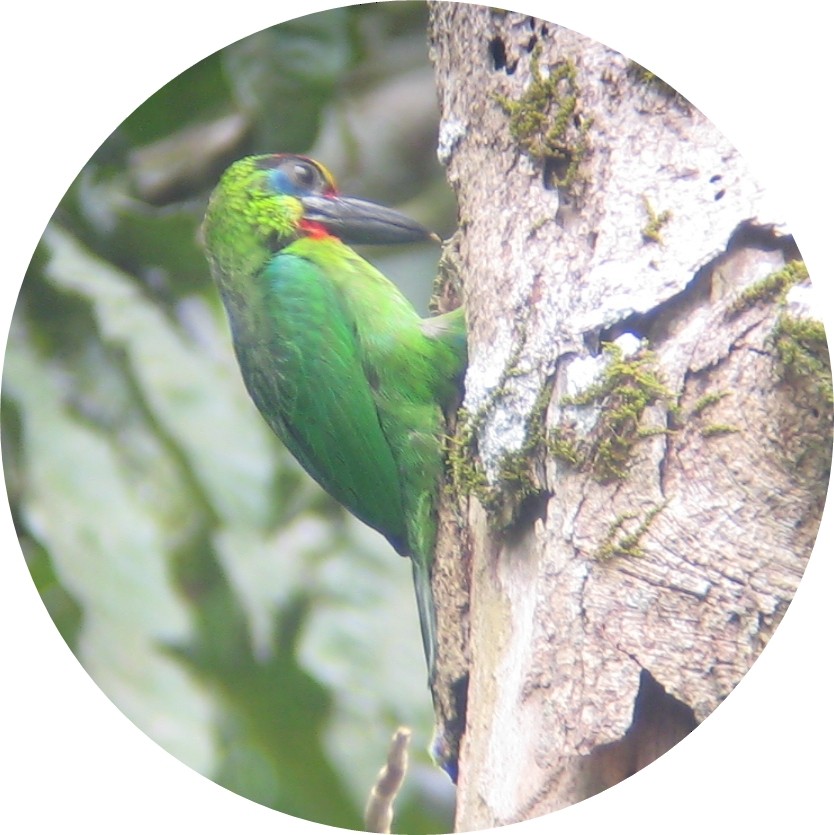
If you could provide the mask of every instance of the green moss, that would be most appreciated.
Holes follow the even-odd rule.
[[[726,312],[727,318],[733,318],[761,303],[769,303],[777,301],[783,301],[788,290],[796,284],[808,278],[808,271],[803,261],[794,260],[744,290],[729,305]]]
[[[638,513],[628,513],[620,515],[612,522],[602,543],[594,553],[594,558],[599,561],[607,561],[618,557],[637,558],[644,556],[644,551],[640,543],[656,515],[665,507],[665,503],[652,507],[635,526],[627,523],[640,519]]]
[[[728,395],[731,392],[725,391],[708,392],[696,401],[690,412],[690,418],[694,420],[701,417],[704,412]],[[708,438],[735,433],[741,431],[738,426],[725,423],[713,422],[700,428],[700,433],[704,438]]]
[[[524,341],[524,333],[517,341],[515,350],[506,365],[498,382],[491,392],[489,399],[474,413],[464,409],[459,410],[455,435],[447,440],[446,458],[448,471],[451,476],[451,485],[456,494],[462,496],[474,495],[488,512],[493,511],[500,505],[500,488],[490,485],[477,453],[477,437],[488,415],[498,401],[508,393],[507,380],[521,375],[518,365]],[[509,485],[518,481],[518,460],[507,460],[505,469],[503,460],[499,468],[499,473],[506,470]],[[520,453],[510,453],[513,458]]]
[[[528,446],[537,447],[546,443],[546,435],[545,424],[546,414],[553,392],[553,379],[547,379],[543,384],[532,407],[527,423],[527,438],[526,442]]]
[[[812,384],[822,404],[832,406],[831,371],[831,360],[822,322],[816,319],[803,319],[783,313],[777,322],[773,334],[782,379],[791,382],[801,379]]]
[[[511,497],[514,502],[522,500],[528,496],[536,493],[538,489],[531,475],[531,460],[530,455],[526,449],[522,449],[506,453],[501,460],[498,471],[498,477],[504,499]]]
[[[635,61],[630,61],[626,71],[628,76],[639,85],[656,90],[659,93],[679,103],[686,103],[686,99],[670,85],[658,76]]]
[[[667,427],[656,426],[638,427],[637,434],[637,438],[647,438],[662,435],[669,435],[674,433]]]
[[[524,374],[517,366],[521,351],[520,346],[508,363],[489,400],[474,414],[461,410],[458,416],[458,424],[454,438],[448,439],[446,453],[448,470],[451,475],[451,486],[458,495],[474,495],[489,514],[495,527],[502,529],[511,524],[521,503],[527,498],[540,492],[541,488],[535,473],[536,462],[541,458],[545,445],[545,415],[552,391],[552,381],[548,380],[543,384],[526,420],[524,441],[519,449],[505,453],[498,464],[495,485],[489,483],[477,453],[477,435],[496,402],[507,394],[506,382],[510,379]]]
[[[830,478],[834,413],[830,356],[823,326],[818,320],[796,317],[783,311],[778,318],[771,337],[775,355],[775,369],[785,394],[786,408],[780,420],[781,440],[786,463],[792,476],[808,488],[810,500],[816,503],[817,511],[821,512]]]
[[[550,67],[547,75],[543,74],[540,66],[541,46],[537,44],[531,55],[531,83],[517,100],[498,94],[493,97],[508,116],[510,134],[521,149],[535,159],[545,163],[552,185],[569,190],[577,184],[580,163],[589,151],[587,135],[593,121],[579,117],[578,111],[578,89],[576,65],[568,59]]]
[[[535,472],[536,463],[540,461],[547,446],[547,440],[545,426],[546,413],[552,393],[552,380],[546,380],[542,386],[526,419],[524,441],[519,449],[505,454],[498,467],[498,489],[500,493],[502,507],[501,522],[505,525],[512,521],[519,507],[524,500],[539,493],[541,486]]]
[[[718,402],[725,397],[729,395],[729,391],[722,391],[718,392],[711,392],[699,398],[693,406],[691,412],[691,417],[698,417],[707,409]]]
[[[551,457],[573,467],[578,467],[586,460],[586,453],[577,439],[575,431],[568,427],[562,426],[553,428],[547,435],[546,448]]]
[[[626,478],[634,446],[643,438],[668,432],[667,427],[641,427],[640,422],[646,408],[660,402],[666,403],[668,409],[674,404],[675,396],[665,385],[658,374],[655,354],[644,349],[627,359],[615,344],[605,343],[602,348],[608,356],[608,362],[599,379],[585,391],[576,396],[563,398],[560,404],[576,406],[599,406],[600,416],[588,442],[577,442],[570,439],[564,427],[560,427],[560,435],[556,438],[551,432],[551,443],[568,453],[570,457],[578,457],[582,466],[588,466],[597,480],[603,483]],[[566,447],[566,440],[571,440],[571,448]]]
[[[830,358],[823,323],[817,320],[795,317],[783,312],[777,321],[773,334],[774,343],[779,363],[780,377],[789,384],[799,384],[806,388],[810,388],[820,404],[829,408],[834,404]]]
[[[539,231],[551,221],[553,220],[553,215],[546,215],[539,218],[532,223],[530,229],[531,233],[535,233]]]
[[[735,433],[737,433],[741,431],[739,427],[735,425],[720,423],[714,423],[701,428],[701,435],[706,438]]]
[[[464,496],[475,495],[484,506],[491,506],[495,499],[493,490],[490,486],[477,455],[475,442],[477,431],[482,424],[485,411],[478,415],[474,415],[466,410],[459,410],[455,435],[447,439],[446,448],[447,469],[451,478],[451,486],[456,496]]]
[[[672,213],[668,209],[658,214],[650,202],[647,197],[643,196],[643,202],[646,213],[648,217],[647,223],[641,231],[642,236],[645,242],[654,242],[662,245],[663,241],[660,231],[672,218]]]

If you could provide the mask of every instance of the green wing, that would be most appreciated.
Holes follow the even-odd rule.
[[[260,279],[266,283],[266,326],[252,344],[236,345],[243,375],[252,398],[271,426],[303,467],[322,487],[360,519],[382,533],[400,553],[407,553],[406,535],[400,481],[394,458],[384,435],[373,396],[372,383],[363,371],[354,323],[335,286],[321,266],[285,251],[273,257]]]

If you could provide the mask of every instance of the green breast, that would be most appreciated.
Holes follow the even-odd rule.
[[[401,481],[392,452],[382,428],[373,389],[364,366],[355,321],[328,269],[298,254],[294,244],[273,257],[257,280],[260,288],[245,300],[236,299],[230,314],[236,352],[247,389],[266,420],[309,474],[328,492],[357,517],[386,536],[399,553],[407,553]]]

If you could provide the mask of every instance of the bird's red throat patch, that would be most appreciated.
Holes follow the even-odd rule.
[[[302,219],[299,223],[299,227],[304,233],[308,237],[316,239],[320,239],[328,237],[332,237],[331,233],[327,230],[325,226],[318,222]]]

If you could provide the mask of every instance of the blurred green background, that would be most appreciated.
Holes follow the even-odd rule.
[[[399,723],[413,728],[412,766],[396,810],[395,832],[421,833],[452,830],[453,789],[425,754],[433,725],[409,566],[376,534],[346,515],[304,474],[268,430],[244,391],[232,353],[227,325],[199,243],[199,228],[209,191],[226,165],[247,153],[306,152],[329,167],[344,191],[396,206],[444,235],[454,226],[455,207],[434,154],[438,114],[426,43],[426,9],[423,3],[395,2],[336,9],[269,28],[206,58],[153,95],[107,138],[72,184],[43,236],[21,289],[7,348],[2,405],[3,460],[12,509],[23,552],[45,604],[64,638],[98,685],[138,727],[185,763],[239,794],[292,815],[359,830],[365,801]],[[439,251],[435,245],[363,252],[425,311]]]

